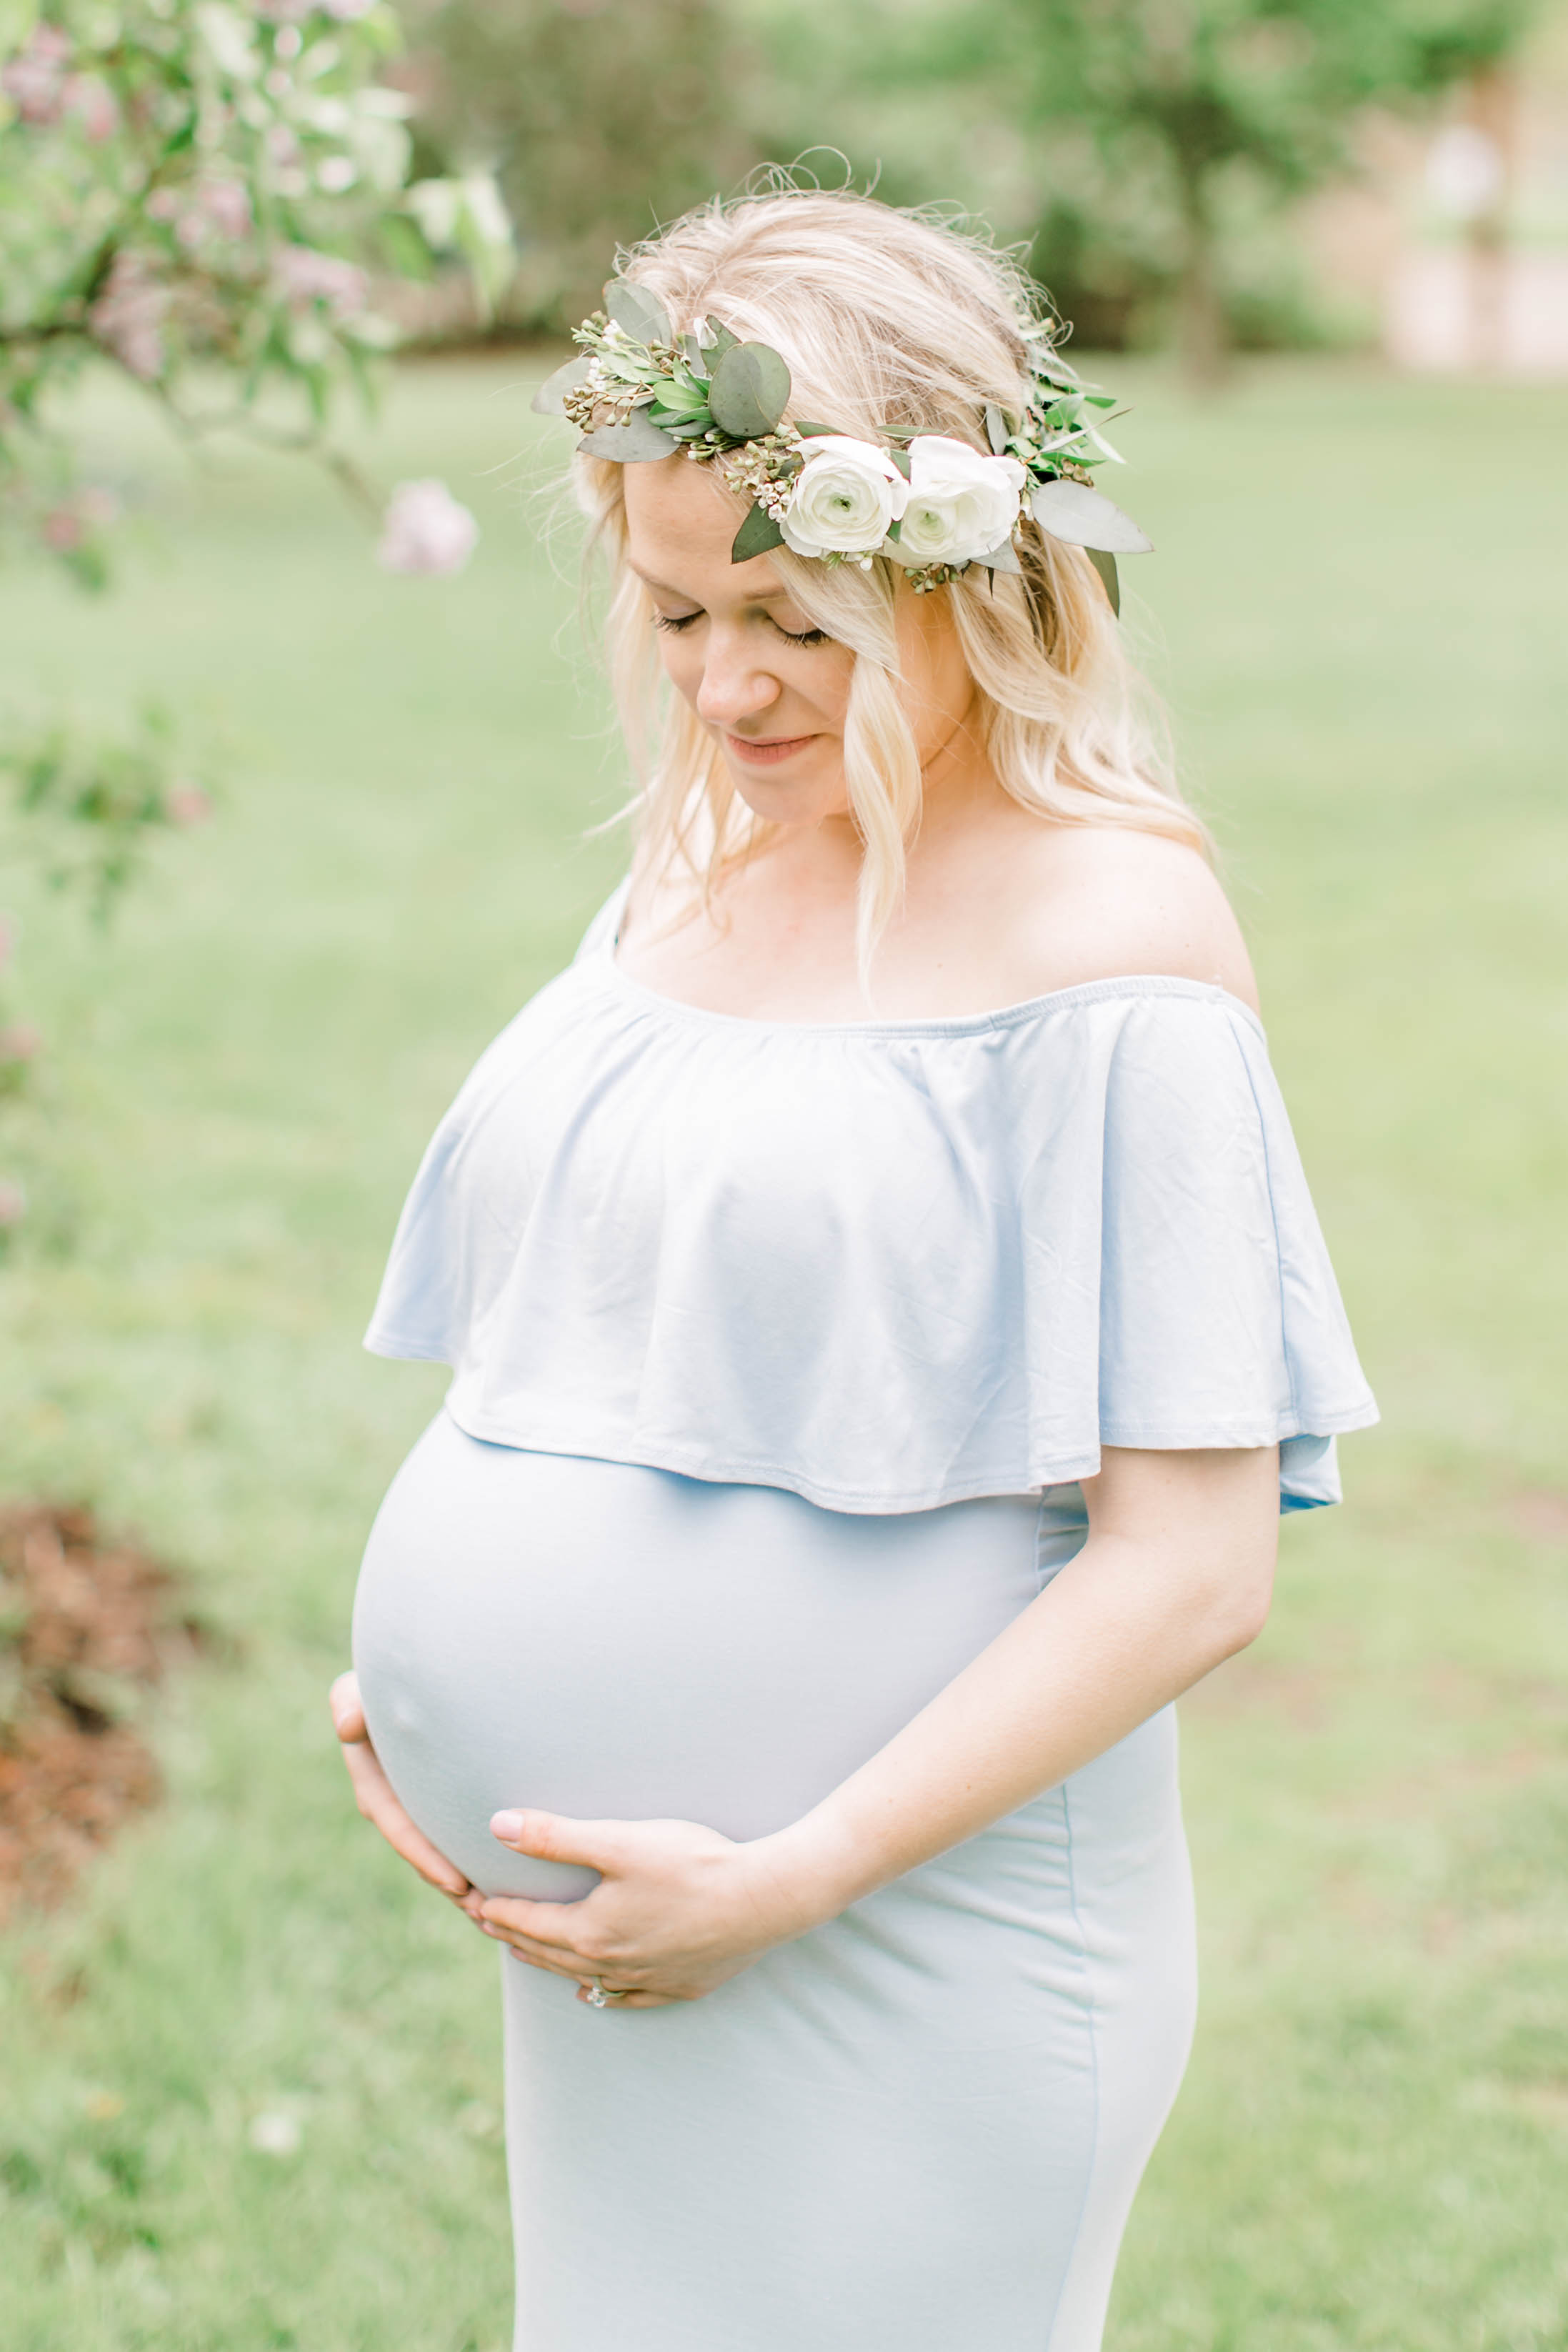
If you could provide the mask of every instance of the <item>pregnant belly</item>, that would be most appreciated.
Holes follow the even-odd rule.
[[[353,1645],[371,1739],[402,1804],[428,1835],[483,1890],[573,1899],[593,1884],[593,1873],[510,1854],[488,1835],[487,1819],[499,1806],[532,1806],[581,1819],[686,1818],[747,1840],[796,1820],[882,1746],[1036,1595],[1040,1586],[1037,1498],[991,1498],[885,1518],[830,1513],[777,1488],[708,1484],[646,1467],[524,1451],[473,1440],[440,1413],[394,1479],[371,1531],[355,1598]]]

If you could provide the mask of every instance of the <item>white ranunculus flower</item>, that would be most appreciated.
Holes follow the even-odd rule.
[[[779,520],[786,544],[795,553],[810,558],[834,552],[868,560],[883,544],[890,525],[904,513],[909,488],[902,474],[883,448],[848,436],[819,436],[807,440],[807,457]]]
[[[965,564],[988,553],[1009,537],[1020,511],[1020,494],[1027,479],[1025,467],[1014,457],[982,453],[964,442],[940,436],[921,436],[910,444],[911,477],[898,541],[887,551],[901,563],[911,568],[939,564]]]

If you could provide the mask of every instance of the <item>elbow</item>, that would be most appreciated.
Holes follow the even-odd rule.
[[[1275,1545],[1271,1540],[1253,1557],[1232,1564],[1232,1570],[1214,1597],[1213,1627],[1217,1646],[1216,1663],[1239,1653],[1258,1639],[1267,1623],[1272,1601],[1275,1565]]]

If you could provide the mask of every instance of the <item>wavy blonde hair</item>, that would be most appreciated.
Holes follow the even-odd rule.
[[[853,194],[779,187],[699,207],[620,257],[619,274],[661,299],[678,335],[713,315],[742,339],[768,342],[787,359],[793,386],[788,415],[831,420],[835,431],[880,443],[884,430],[946,435],[985,450],[985,404],[1019,413],[1027,396],[1027,351],[1019,326],[1042,313],[1040,297],[1011,257],[951,224]],[[1207,852],[1206,830],[1177,793],[1105,593],[1088,558],[1024,523],[1020,577],[970,571],[944,589],[977,691],[976,730],[1000,784],[1024,807],[1059,822],[1124,824],[1163,834]],[[654,644],[653,599],[628,563],[622,466],[581,457],[573,465],[577,496],[612,563],[606,632],[612,682],[633,771],[638,870],[690,869],[706,901],[723,871],[769,836],[733,785],[718,745],[685,701],[666,689]],[[777,551],[771,557],[803,614],[855,654],[843,742],[848,799],[863,843],[858,929],[862,973],[903,895],[905,853],[921,818],[922,778],[915,740],[901,703],[895,615],[899,568],[879,556],[869,572]]]

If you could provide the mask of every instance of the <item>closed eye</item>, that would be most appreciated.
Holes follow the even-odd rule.
[[[789,643],[803,646],[815,646],[830,642],[828,631],[814,627],[800,632],[789,631],[769,615],[769,625]],[[672,614],[655,611],[652,616],[654,626],[663,631],[678,634],[688,628],[705,615],[700,608],[689,614]]]

